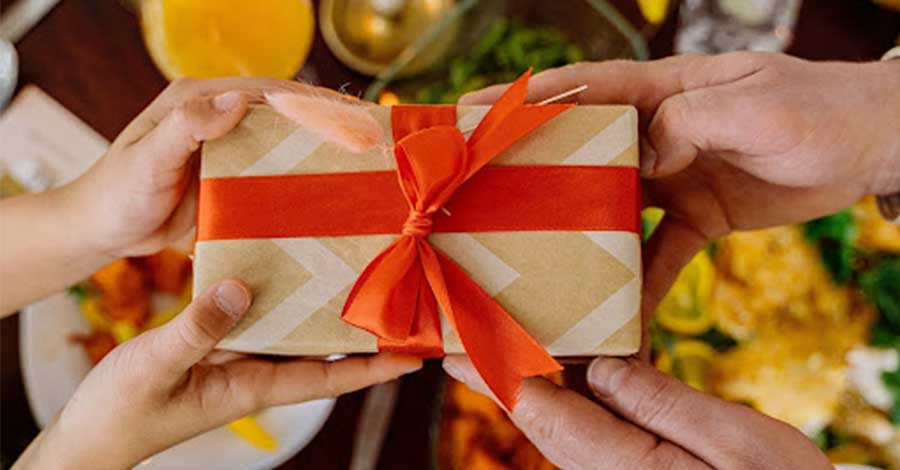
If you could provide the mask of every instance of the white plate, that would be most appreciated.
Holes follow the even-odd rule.
[[[25,386],[32,413],[42,428],[61,410],[91,367],[90,361],[81,347],[68,339],[73,333],[89,333],[89,327],[80,314],[77,302],[64,292],[27,307],[20,318],[20,357]],[[270,469],[286,461],[308,444],[325,423],[334,405],[334,399],[271,408],[256,416],[261,425],[277,439],[279,446],[275,452],[270,453],[257,449],[225,428],[218,428],[173,447],[153,457],[137,467],[142,470],[163,469],[167,470],[207,468],[224,469]]]

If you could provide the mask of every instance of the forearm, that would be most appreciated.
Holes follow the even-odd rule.
[[[112,260],[111,256],[95,248],[97,244],[92,238],[91,228],[80,206],[79,195],[72,184],[43,193],[25,195],[0,201],[0,318],[27,304],[78,282]]]

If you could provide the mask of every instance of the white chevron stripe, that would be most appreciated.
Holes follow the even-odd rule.
[[[291,238],[271,240],[309,271],[312,277],[282,302],[237,337],[228,343],[228,347],[234,349],[261,350],[277,343],[349,285],[354,282],[358,274],[340,258],[314,238]]]
[[[640,299],[640,294],[642,274],[641,269],[640,240],[637,234],[629,232],[611,232],[594,231],[582,233],[612,255],[627,267],[635,267],[637,271],[635,277],[556,340],[548,349],[553,355],[577,355],[593,350],[631,320],[639,311],[640,306],[635,304],[635,299]]]
[[[512,283],[520,274],[476,240],[471,235],[464,233],[435,233],[430,236],[431,243],[438,248],[467,271],[472,279],[490,295],[494,296]]]
[[[547,348],[551,355],[565,356],[570,355],[583,355],[588,351],[593,350],[626,324],[639,313],[639,305],[635,305],[635,299],[640,299],[641,277],[637,276],[616,292]]]
[[[520,274],[476,240],[470,234],[460,233],[434,233],[429,238],[431,243],[460,265],[469,273],[471,278],[492,297],[507,287],[518,278]],[[451,327],[439,306],[443,340],[445,344],[449,342],[448,338],[456,336]]]
[[[635,109],[629,109],[615,121],[592,138],[563,161],[563,165],[605,165],[614,159],[629,147],[637,141],[636,131],[637,127],[637,118]]]
[[[631,232],[603,231],[586,231],[582,233],[612,255],[627,267],[641,267],[641,243],[638,235]]]
[[[239,176],[252,176],[285,174],[310,155],[325,141],[316,134],[304,128],[299,128],[278,144],[265,155],[243,171]]]

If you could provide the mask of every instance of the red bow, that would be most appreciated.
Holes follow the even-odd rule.
[[[561,370],[561,366],[492,298],[471,279],[461,267],[428,243],[433,219],[460,186],[506,148],[568,107],[564,105],[528,106],[524,104],[530,70],[517,80],[492,107],[468,140],[447,118],[446,107],[407,107],[413,112],[394,114],[395,143],[394,150],[399,182],[410,209],[399,238],[374,259],[361,274],[347,298],[342,315],[343,320],[378,336],[380,350],[396,351],[428,357],[443,356],[441,327],[437,306],[441,308],[474,365],[498,400],[509,410],[513,409],[522,379]]]

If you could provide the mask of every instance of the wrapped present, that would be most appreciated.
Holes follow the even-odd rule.
[[[195,293],[225,277],[243,278],[256,293],[251,310],[219,347],[238,351],[311,356],[397,350],[429,357],[466,352],[495,394],[509,407],[513,406],[519,379],[559,369],[552,356],[628,355],[640,348],[640,259],[637,112],[630,106],[524,105],[526,75],[492,106],[369,106],[364,109],[384,131],[381,143],[358,155],[265,106],[253,106],[234,131],[204,145],[194,271]]]

